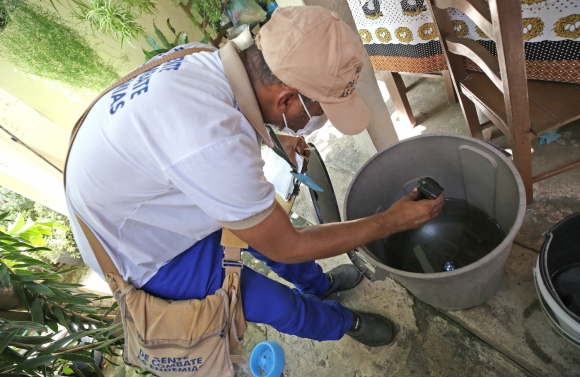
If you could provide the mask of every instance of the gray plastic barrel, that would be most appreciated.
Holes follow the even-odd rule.
[[[560,222],[547,233],[534,271],[535,285],[539,296],[541,307],[549,322],[558,333],[574,344],[580,347],[580,232],[580,212],[569,216]]]
[[[478,261],[453,271],[436,273],[416,273],[399,270],[383,264],[377,256],[384,252],[384,244],[380,239],[357,249],[374,268],[376,279],[383,280],[388,275],[400,283],[419,299],[431,305],[446,310],[464,309],[481,304],[494,295],[500,287],[505,265],[515,237],[522,223],[525,212],[525,193],[522,181],[514,165],[497,149],[479,140],[458,135],[434,134],[414,137],[395,144],[376,154],[360,169],[348,189],[344,206],[345,220],[352,220],[373,215],[380,206],[387,208],[415,188],[418,179],[425,176],[431,177],[441,184],[446,198],[462,199],[477,207],[496,220],[506,233],[506,237],[494,250]]]

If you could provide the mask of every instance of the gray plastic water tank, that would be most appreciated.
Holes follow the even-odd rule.
[[[346,221],[374,215],[379,207],[387,208],[414,189],[419,178],[429,176],[441,184],[446,198],[463,199],[482,210],[497,221],[506,233],[505,239],[485,257],[471,264],[453,271],[436,273],[416,273],[399,270],[383,264],[377,256],[384,252],[384,244],[380,239],[357,249],[376,268],[375,277],[381,281],[388,275],[404,286],[419,299],[431,305],[446,310],[464,309],[478,305],[489,299],[500,287],[505,265],[515,237],[522,223],[525,212],[525,193],[522,181],[515,167],[499,150],[479,140],[463,136],[446,134],[432,134],[407,139],[391,146],[373,156],[358,172],[347,191],[344,209]]]

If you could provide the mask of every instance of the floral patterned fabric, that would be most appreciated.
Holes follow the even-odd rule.
[[[402,72],[430,72],[447,69],[434,23],[426,6],[426,0],[347,0],[361,38],[375,70],[384,70]],[[526,69],[529,78],[580,83],[580,0],[521,0],[526,57]],[[495,43],[464,14],[458,10],[452,9],[450,13],[457,34],[476,40],[489,50],[492,54],[496,55]],[[473,68],[478,68],[472,63],[467,63]]]

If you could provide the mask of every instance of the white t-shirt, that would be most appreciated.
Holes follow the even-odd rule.
[[[78,215],[98,237],[125,280],[139,287],[145,284],[160,267],[200,240],[223,226],[242,229],[260,222],[273,207],[275,199],[274,187],[264,178],[259,138],[252,126],[238,109],[233,93],[226,78],[218,51],[198,53],[164,63],[106,94],[92,109],[77,135],[68,160],[66,194],[69,211]],[[85,263],[98,272],[100,268],[76,219],[71,215],[72,230]]]

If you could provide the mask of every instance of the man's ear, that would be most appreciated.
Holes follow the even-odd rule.
[[[285,85],[280,85],[280,88],[276,96],[276,104],[275,102],[276,109],[282,113],[286,113],[289,109],[293,101],[298,98],[298,92],[296,89],[289,87]]]

